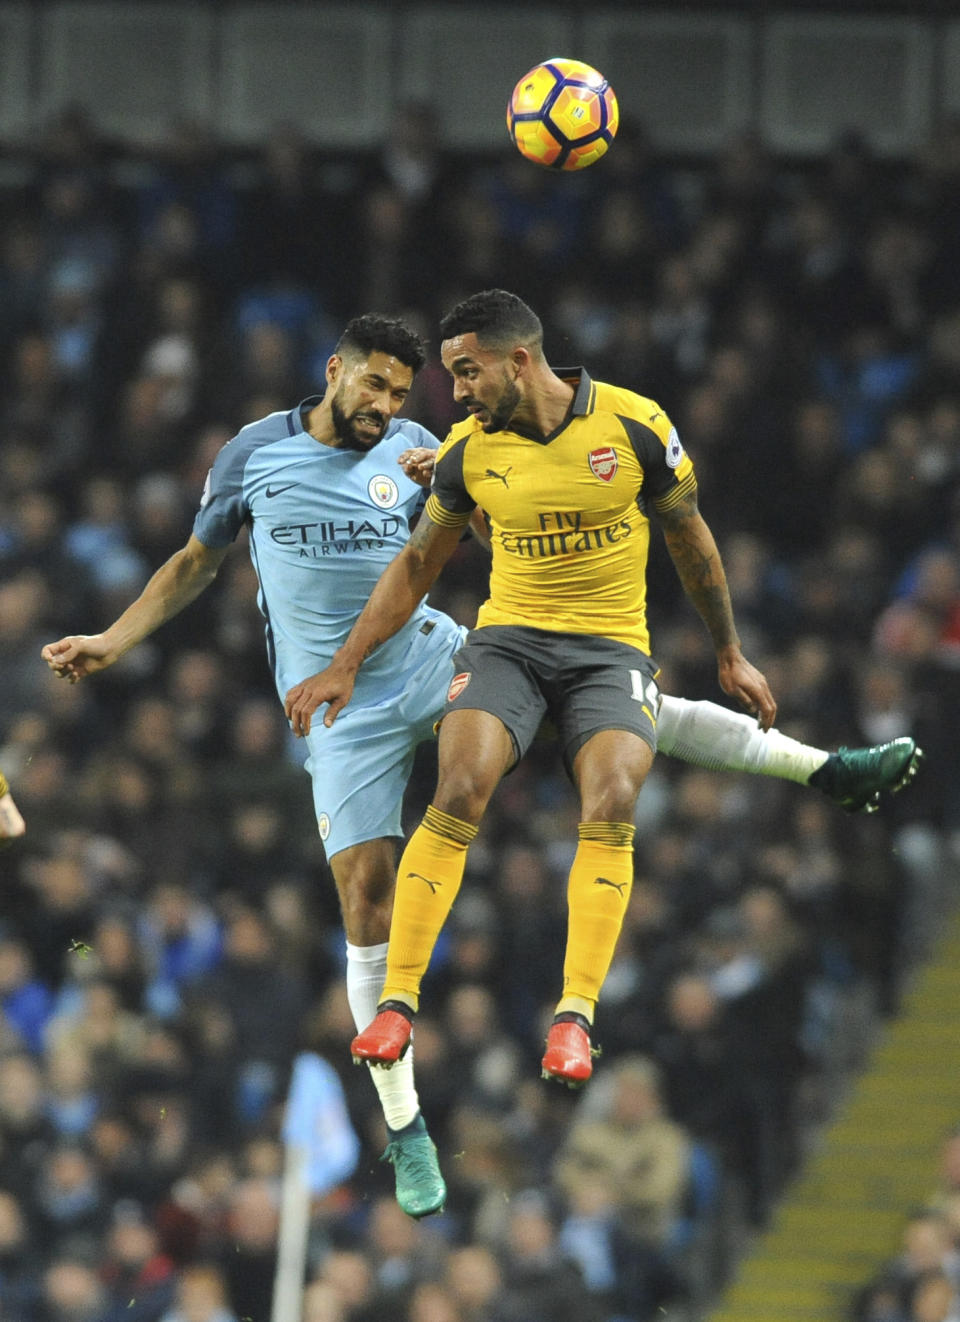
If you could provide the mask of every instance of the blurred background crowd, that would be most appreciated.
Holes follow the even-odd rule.
[[[340,1072],[363,1153],[356,1175],[314,1207],[304,1322],[643,1322],[659,1313],[693,1317],[771,1209],[879,1020],[896,1012],[905,973],[928,951],[960,860],[960,786],[954,749],[960,661],[960,124],[948,124],[914,159],[880,159],[853,133],[820,158],[785,162],[745,135],[709,159],[672,161],[629,122],[605,162],[582,178],[556,178],[508,152],[491,162],[447,152],[428,111],[408,105],[381,153],[324,155],[282,127],[258,151],[227,151],[195,123],[177,123],[159,150],[120,150],[82,109],[68,109],[0,172],[0,758],[29,830],[0,857],[0,1317],[21,1322],[267,1322],[275,1261],[283,1103],[294,1053],[316,1049]],[[544,317],[548,358],[653,396],[672,416],[699,472],[702,509],[723,550],[746,653],[765,670],[780,704],[779,728],[828,750],[914,733],[928,756],[917,784],[874,817],[847,817],[810,788],[658,762],[640,797],[634,896],[597,1020],[603,1056],[590,1090],[577,1097],[539,1082],[537,1064],[559,973],[577,808],[551,743],[540,744],[500,788],[469,857],[467,881],[429,976],[415,1044],[420,1097],[451,1191],[445,1215],[415,1224],[394,1205],[377,1097],[364,1071],[350,1068],[343,935],[300,758],[271,685],[250,559],[238,546],[211,591],[111,671],[76,687],[54,681],[39,658],[44,641],[105,627],[188,533],[212,456],[243,423],[314,393],[343,322],[367,309],[408,316],[431,345],[406,411],[441,436],[457,415],[437,354],[436,318],[461,296],[493,284],[516,290]],[[720,701],[710,641],[657,546],[650,574],[652,636],[667,692]],[[433,599],[466,624],[485,594],[486,555],[465,542]],[[432,750],[424,748],[410,788],[406,825],[416,823],[433,787]]]

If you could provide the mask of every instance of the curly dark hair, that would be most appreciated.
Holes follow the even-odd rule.
[[[349,320],[335,348],[335,352],[342,356],[350,352],[368,355],[375,352],[382,352],[393,356],[416,373],[422,368],[426,360],[425,346],[421,337],[400,319],[374,314],[365,314]]]
[[[441,340],[474,332],[481,347],[505,351],[519,345],[538,350],[542,348],[543,330],[540,320],[528,305],[516,295],[501,289],[490,289],[475,294],[460,302],[441,319],[440,326]]]

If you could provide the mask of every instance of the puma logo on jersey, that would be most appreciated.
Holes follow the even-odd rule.
[[[627,882],[619,883],[603,877],[597,877],[594,884],[608,886],[616,890],[622,896]]]
[[[420,874],[409,872],[405,875],[409,878],[419,879],[425,882],[431,890],[432,895],[436,893],[442,883],[438,881],[432,880]]]
[[[508,468],[501,474],[490,468],[486,468],[486,476],[496,478],[502,482],[506,489],[509,489],[509,485],[507,481],[507,474],[512,471],[512,466],[508,466]]]
[[[663,415],[662,411],[658,411],[651,415],[650,414],[649,420],[651,423]]]

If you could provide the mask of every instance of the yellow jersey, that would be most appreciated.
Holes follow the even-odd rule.
[[[668,417],[654,401],[627,390],[591,380],[583,369],[556,372],[576,388],[567,419],[550,435],[539,440],[509,429],[487,434],[473,416],[453,427],[438,452],[426,513],[435,523],[449,527],[465,525],[476,505],[484,511],[491,529],[492,557],[489,597],[479,611],[477,626],[514,625],[611,638],[650,652],[646,613],[646,571],[649,543],[648,506],[665,511],[696,489],[694,469]]]

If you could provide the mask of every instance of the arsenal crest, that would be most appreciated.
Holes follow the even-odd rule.
[[[618,467],[618,461],[615,449],[611,446],[591,451],[588,456],[589,465],[595,476],[606,482],[612,481]]]
[[[453,677],[448,689],[447,698],[447,702],[452,702],[466,689],[471,677],[471,672],[461,672]]]

